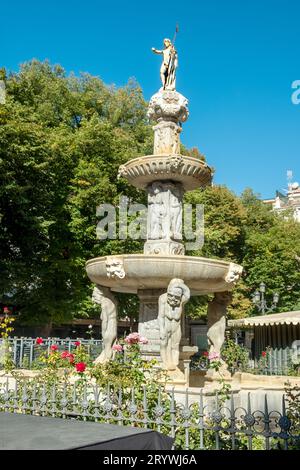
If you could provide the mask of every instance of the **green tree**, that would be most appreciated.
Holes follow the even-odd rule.
[[[22,321],[28,323],[58,322],[74,316],[92,313],[94,309],[89,299],[91,286],[84,269],[85,261],[89,258],[109,253],[140,249],[139,243],[127,241],[121,242],[116,240],[99,242],[96,238],[96,207],[103,202],[117,204],[120,193],[141,201],[145,196],[116,177],[119,165],[128,159],[146,152],[151,146],[152,134],[146,119],[146,106],[140,87],[132,80],[124,87],[119,89],[105,86],[100,79],[85,74],[67,77],[61,66],[52,66],[46,62],[33,61],[23,65],[18,73],[6,77],[7,103],[1,106],[0,147],[0,166],[3,177],[0,184],[0,214],[1,218],[0,237],[1,262],[0,266],[1,298],[5,304],[15,305]]]
[[[134,240],[96,240],[96,207],[103,203],[119,204],[119,197],[125,195],[135,202],[146,202],[146,195],[116,176],[119,166],[131,158],[153,153],[153,133],[146,117],[146,104],[140,86],[132,78],[125,87],[107,87],[100,79],[86,74],[67,76],[62,66],[34,60],[21,66],[18,73],[10,74],[1,69],[1,76],[6,84],[7,96],[6,105],[0,105],[0,168],[2,176],[0,183],[0,299],[2,303],[15,306],[23,323],[58,323],[71,317],[95,315],[96,311],[91,301],[92,286],[85,273],[85,262],[90,258],[109,254],[138,252],[142,251],[143,242]],[[230,315],[235,318],[256,313],[251,302],[251,296],[261,281],[265,282],[271,294],[277,290],[280,295],[280,310],[300,308],[300,225],[289,218],[276,215],[248,188],[240,198],[225,187],[216,185],[202,190],[196,190],[185,195],[185,202],[205,205],[205,242],[202,248],[188,254],[236,262],[245,266],[244,276],[234,291]],[[189,314],[195,317],[206,314],[208,296],[193,299],[186,308]],[[137,311],[137,299],[133,296],[124,298],[120,295],[120,315],[134,315]],[[182,146],[182,153],[206,160],[196,147],[189,150]]]

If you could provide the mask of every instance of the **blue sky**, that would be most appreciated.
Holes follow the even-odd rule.
[[[151,47],[161,48],[163,37],[172,37],[177,21],[180,29],[176,42],[179,55],[177,89],[190,100],[190,119],[183,125],[182,142],[189,147],[196,146],[206,155],[208,163],[216,168],[215,180],[239,193],[246,187],[251,187],[264,197],[272,197],[276,189],[286,188],[286,170],[293,170],[296,180],[300,178],[300,106],[291,104],[292,82],[300,79],[300,0],[176,0],[165,2],[154,0],[148,2],[136,1],[65,0],[48,2],[17,0],[0,4],[1,34],[0,65],[15,71],[21,63],[34,58],[59,63],[68,71],[85,71],[99,76],[108,84],[124,85],[130,77],[135,77],[143,88],[146,100],[160,88],[159,73],[160,57],[151,53]]]

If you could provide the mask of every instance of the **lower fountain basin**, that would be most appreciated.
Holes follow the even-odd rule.
[[[96,258],[89,260],[86,264],[86,269],[88,276],[92,282],[102,286],[109,287],[113,292],[136,293],[140,290],[149,289],[166,289],[171,279],[176,278],[182,279],[189,287],[192,295],[200,295],[231,290],[239,279],[243,268],[236,264],[219,260],[198,257],[186,256],[163,256],[139,254],[126,254],[122,255],[114,255]]]

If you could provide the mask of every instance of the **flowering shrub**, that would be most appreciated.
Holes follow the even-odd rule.
[[[137,344],[148,344],[148,340],[144,337],[139,334],[140,333],[134,332],[125,337],[124,342],[130,345]]]
[[[90,370],[91,377],[95,379],[99,385],[103,386],[108,383],[114,386],[123,388],[135,386],[149,385],[152,380],[156,382],[165,378],[165,372],[162,371],[155,367],[157,364],[156,360],[147,360],[143,359],[140,353],[140,346],[148,343],[147,339],[135,331],[122,339],[112,347],[115,354],[112,360],[104,364],[95,364]]]
[[[237,344],[231,339],[227,339],[222,348],[221,354],[222,358],[226,363],[228,367],[231,372],[235,372],[237,370],[247,370],[248,368],[249,357],[249,353],[247,349]]]

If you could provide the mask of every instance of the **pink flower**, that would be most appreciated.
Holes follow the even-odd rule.
[[[3,308],[3,312],[6,314],[9,314],[10,312],[9,308],[6,306]]]
[[[138,332],[133,332],[135,333],[131,333],[123,340],[129,345],[141,343],[142,344],[147,344],[148,342],[148,341],[145,337],[141,336]]]
[[[39,338],[36,338],[36,344],[40,345],[43,344],[43,339],[41,337],[37,337]]]
[[[58,346],[56,344],[52,344],[54,345],[51,345],[50,349],[52,350],[50,351],[57,351],[58,350]]]
[[[219,354],[215,352],[211,352],[213,353],[209,353],[208,357],[210,361],[211,360],[219,359]]]
[[[137,344],[139,341],[140,337],[139,333],[135,332],[136,333],[131,333],[125,338],[125,342],[128,344]]]
[[[148,339],[142,336],[141,335],[139,343],[140,342],[142,344],[148,344],[149,340],[148,342]]]
[[[75,364],[76,370],[77,372],[82,373],[84,372],[86,368],[86,364],[84,362],[80,362],[80,363]]]
[[[75,341],[74,345],[77,347],[79,347],[81,344],[81,342],[79,341]]]
[[[120,344],[116,344],[112,346],[112,350],[119,352],[123,351],[123,349],[121,345]]]

